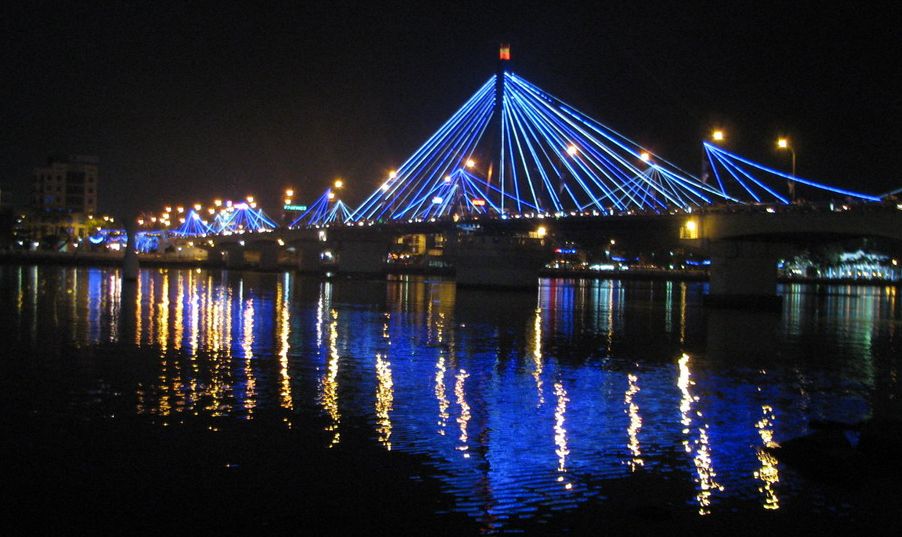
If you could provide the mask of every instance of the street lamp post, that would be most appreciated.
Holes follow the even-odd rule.
[[[790,143],[789,139],[781,136],[777,141],[777,148],[781,150],[788,150],[791,155],[791,179],[787,182],[790,199],[793,203],[795,200],[795,181],[793,180],[796,174],[796,155],[794,149]]]

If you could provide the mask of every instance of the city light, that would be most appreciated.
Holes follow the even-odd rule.
[[[711,136],[712,140],[716,141],[717,142],[721,142],[725,140],[725,133],[722,129],[717,129],[712,132]]]
[[[471,168],[475,167],[476,163],[474,160],[470,159],[469,158],[466,162],[466,166],[467,168]]]
[[[649,162],[651,158],[651,154],[648,151],[644,151],[640,153],[640,159],[644,162]]]
[[[574,145],[572,144],[568,146],[566,150],[567,154],[571,156],[575,156],[577,154],[578,150],[578,148]]]
[[[334,183],[334,187],[337,189],[339,189],[343,188],[344,184],[344,182],[343,180],[339,178],[340,179],[336,179]]]
[[[293,189],[289,188],[285,190],[285,196],[288,197],[293,197],[294,193]]]
[[[789,148],[789,141],[786,137],[781,137],[777,139],[777,147],[780,149],[785,149]]]

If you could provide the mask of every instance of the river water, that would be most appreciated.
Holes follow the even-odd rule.
[[[764,313],[706,309],[702,305],[705,283],[546,279],[532,293],[456,289],[452,280],[397,275],[385,281],[322,279],[299,275],[197,270],[143,269],[136,284],[124,284],[115,269],[4,265],[0,267],[0,321],[5,328],[0,367],[3,377],[3,411],[20,418],[61,414],[72,419],[150,423],[154,427],[178,427],[187,418],[213,425],[276,416],[283,428],[304,427],[318,432],[308,440],[315,450],[379,449],[390,458],[412,456],[419,462],[410,478],[435,480],[442,500],[435,512],[461,515],[488,531],[556,520],[584,510],[632,502],[623,495],[640,494],[663,509],[702,519],[726,511],[757,517],[787,509],[842,518],[859,509],[854,500],[798,473],[761,448],[808,433],[810,419],[853,422],[896,412],[899,396],[901,306],[896,287],[785,285],[782,312]]]

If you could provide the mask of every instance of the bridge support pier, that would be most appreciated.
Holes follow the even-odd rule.
[[[705,297],[705,304],[710,306],[778,310],[782,303],[782,297],[776,294],[777,269],[776,264],[781,249],[779,245],[763,242],[732,240],[715,240],[708,244],[711,261],[709,293]]]
[[[380,274],[384,272],[388,246],[386,238],[379,236],[350,239],[344,238],[329,239],[329,250],[334,261],[334,266],[337,272],[347,274]]]
[[[457,285],[462,286],[513,289],[535,289],[538,285],[539,273],[551,257],[551,253],[544,240],[505,236],[481,235],[459,237],[450,242],[446,250],[455,270],[455,278]]]
[[[258,268],[261,270],[271,271],[279,269],[279,261],[280,249],[279,245],[273,242],[267,242],[255,245],[254,244],[255,249],[259,251],[259,257]]]
[[[295,250],[295,255],[296,261],[295,268],[301,272],[317,272],[321,270],[321,254],[326,244],[314,238],[308,239],[296,240],[290,244]]]
[[[242,269],[245,267],[244,248],[236,244],[221,245],[221,254],[223,265],[228,269]]]

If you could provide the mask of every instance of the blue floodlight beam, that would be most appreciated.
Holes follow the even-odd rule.
[[[818,183],[814,181],[787,174],[754,162],[711,145],[705,141],[705,145],[713,148],[718,152],[726,154],[731,158],[771,174],[815,188],[870,201],[880,201],[880,198],[875,196]]]

